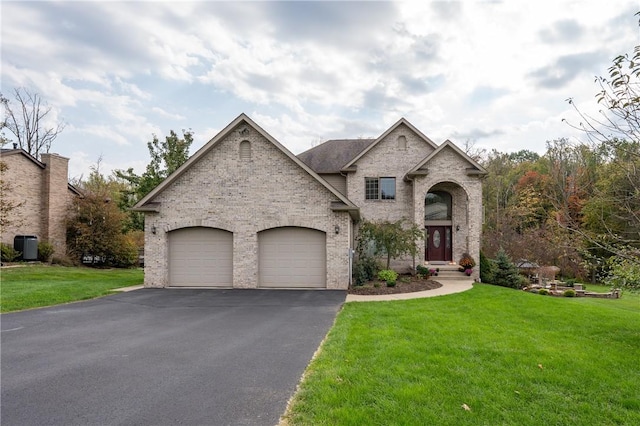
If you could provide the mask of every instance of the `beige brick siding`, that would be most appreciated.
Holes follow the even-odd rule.
[[[282,226],[297,226],[317,229],[326,232],[327,250],[327,288],[346,289],[348,285],[348,253],[351,219],[347,212],[332,212],[330,203],[338,198],[253,128],[241,125],[249,130],[241,135],[237,127],[152,200],[160,203],[160,213],[146,213],[145,224],[145,287],[164,287],[168,285],[168,232],[187,226],[205,226],[218,228],[233,232],[233,288],[256,288],[258,284],[258,231]],[[239,145],[243,140],[251,141],[251,160],[240,160]],[[340,234],[335,233],[336,224],[341,230]],[[152,226],[157,228],[156,235],[151,232]]]
[[[42,193],[41,189],[42,183],[43,169],[23,155],[13,153],[9,155],[3,155],[1,159],[7,166],[7,170],[3,173],[2,180],[10,185],[10,190],[2,194],[3,198],[8,202],[21,205],[10,212],[9,217],[10,224],[2,230],[2,242],[13,246],[14,236],[19,235],[36,235],[40,241],[44,236],[41,217],[42,203]]]
[[[478,263],[482,215],[481,184],[480,177],[467,175],[466,170],[470,166],[469,162],[449,147],[444,148],[424,167],[428,169],[428,175],[417,177],[412,181],[403,181],[404,176],[435,150],[402,123],[360,159],[356,163],[357,167],[356,172],[349,173],[347,180],[348,198],[360,207],[362,218],[376,221],[387,220],[392,221],[407,218],[420,226],[424,226],[424,200],[428,191],[436,189],[444,190],[452,194],[452,251],[453,261],[457,261],[464,252],[469,252]],[[365,177],[396,177],[396,201],[381,200],[375,201],[365,199]],[[391,267],[400,272],[409,272],[413,266],[413,260],[410,256],[392,261]],[[420,249],[416,262],[418,264],[424,261],[425,240],[419,242]],[[402,134],[407,140],[406,150],[399,149],[397,141]],[[456,231],[458,225],[460,230]]]
[[[435,150],[406,125],[401,124],[356,162],[356,172],[349,173],[347,179],[347,197],[361,208],[361,217],[368,220],[377,221],[387,220],[392,221],[403,219],[414,222],[414,196],[413,183],[404,180],[404,175]],[[365,177],[396,177],[396,200],[365,200]],[[413,266],[413,259],[409,257],[392,260],[391,268],[402,273],[409,272]],[[406,149],[399,148],[398,141],[399,136],[404,136],[406,140]],[[423,249],[418,255],[417,262],[421,262],[424,258]],[[415,222],[422,226],[424,220],[419,220]],[[384,264],[386,258],[379,260]]]
[[[41,161],[46,164],[44,171],[42,190],[43,192],[42,197],[43,203],[41,216],[43,221],[42,225],[43,239],[52,244],[56,253],[63,254],[66,252],[66,236],[65,219],[68,207],[71,199],[69,194],[68,183],[68,163],[69,159],[55,154],[41,154]]]
[[[405,174],[434,150],[429,145],[405,125],[401,124],[361,158],[357,162],[357,172],[347,174],[347,197],[361,208],[361,217],[370,220],[387,220],[394,221],[404,218],[411,219],[413,212],[413,192],[412,183],[403,181]],[[365,177],[396,177],[396,200],[365,200]],[[406,136],[406,150],[398,148],[398,136]]]
[[[7,164],[8,168],[3,179],[7,181],[11,188],[5,196],[12,202],[23,204],[11,212],[11,224],[2,230],[2,242],[13,245],[13,240],[16,235],[36,235],[39,242],[44,241],[50,242],[54,246],[55,254],[66,254],[66,237],[65,220],[67,209],[72,197],[68,188],[68,163],[69,159],[55,154],[41,154],[41,163],[45,164],[44,168],[18,151],[14,151],[7,155],[3,155],[2,160]]]

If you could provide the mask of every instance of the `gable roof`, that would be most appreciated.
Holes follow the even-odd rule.
[[[399,120],[373,142],[346,164],[343,166],[342,171],[348,171],[355,163],[393,131],[401,125],[405,125],[425,142],[433,148],[436,149],[437,145],[415,127],[407,120],[404,118],[402,118]]]
[[[155,197],[174,182],[188,170],[191,166],[197,162],[219,143],[223,140],[238,126],[243,123],[250,126],[254,129],[296,164],[316,180],[336,197],[340,201],[336,203],[332,203],[331,208],[337,211],[348,211],[352,218],[359,219],[359,208],[334,188],[314,171],[253,121],[246,114],[242,113],[195,153],[181,166],[170,175],[149,193],[135,204],[131,209],[135,211],[158,211],[158,205],[152,201]]]
[[[2,157],[14,155],[21,155],[25,157],[33,163],[38,167],[42,169],[46,169],[46,164],[40,161],[30,154],[25,150],[21,148],[17,148],[9,149],[2,148],[0,151],[0,156]],[[78,196],[82,196],[82,192],[76,187],[70,183],[67,183],[68,187],[68,190]]]
[[[404,176],[409,178],[416,175],[424,175],[427,170],[420,171],[430,160],[434,158],[447,147],[452,149],[460,156],[472,166],[466,170],[468,175],[486,175],[488,172],[478,163],[470,157],[453,143],[448,139],[443,143],[434,151],[422,160]]]
[[[22,148],[6,149],[2,148],[0,154],[4,157],[10,155],[21,155],[25,157],[36,165],[42,169],[46,168],[45,164],[40,161],[23,149]]]
[[[341,139],[337,140],[329,140],[298,155],[297,157],[317,173],[339,173],[345,165],[349,162],[363,150],[369,146],[376,139]]]

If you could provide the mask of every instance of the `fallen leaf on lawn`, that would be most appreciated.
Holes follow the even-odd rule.
[[[543,365],[542,364],[538,364],[538,368],[543,369]]]
[[[471,408],[466,404],[462,404],[461,408],[462,407],[465,411],[471,411]]]

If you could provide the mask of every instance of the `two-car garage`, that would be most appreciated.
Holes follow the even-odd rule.
[[[326,288],[326,233],[317,230],[298,227],[280,227],[265,230],[258,233],[257,237],[258,243],[258,287],[271,288]],[[202,227],[188,227],[172,231],[168,233],[169,249],[169,285],[173,287],[233,287],[233,233],[221,229]],[[237,256],[246,256],[248,253],[236,253]]]

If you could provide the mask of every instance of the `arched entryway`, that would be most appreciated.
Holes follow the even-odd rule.
[[[432,190],[425,195],[425,260],[432,262],[448,262],[452,261],[453,248],[452,231],[453,205],[452,200],[452,196],[449,192],[442,190]]]

